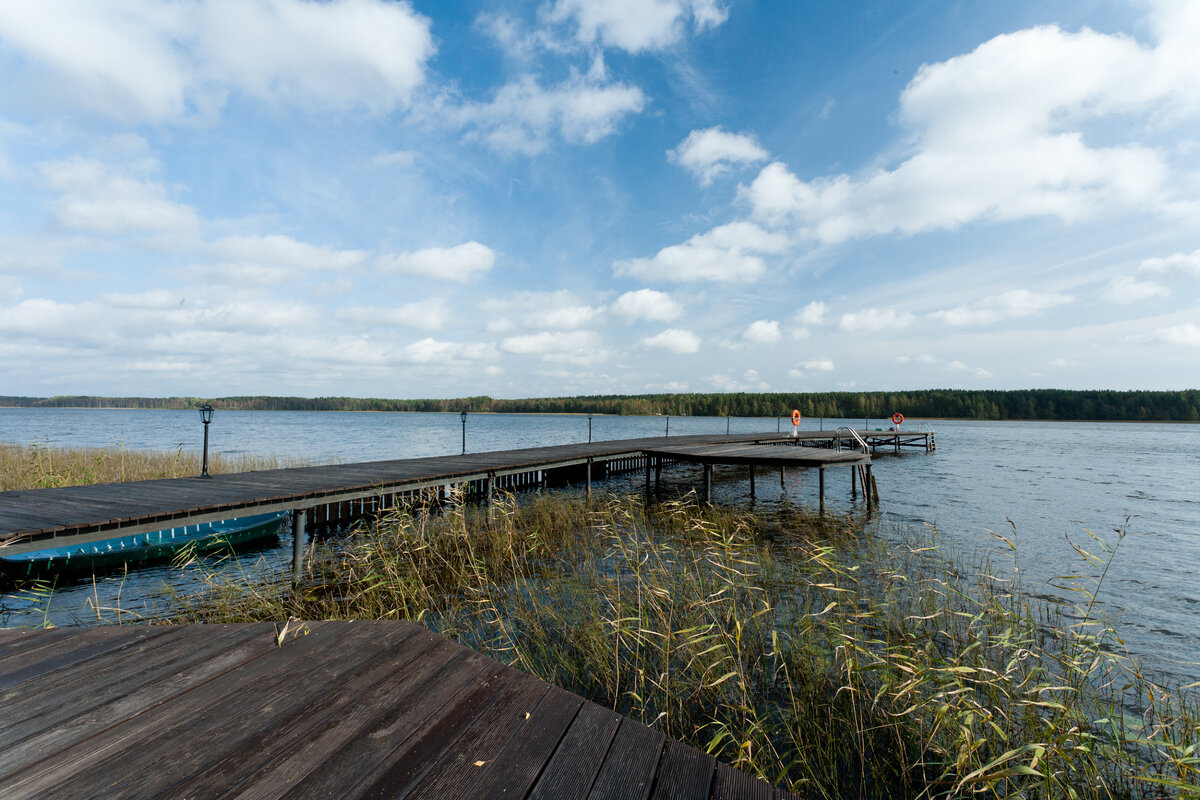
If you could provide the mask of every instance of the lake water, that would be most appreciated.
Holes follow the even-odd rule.
[[[1017,539],[1025,588],[1042,595],[1061,596],[1051,582],[1055,576],[1080,573],[1085,567],[1067,539],[1096,550],[1086,531],[1115,542],[1115,527],[1128,530],[1100,594],[1100,606],[1147,668],[1177,681],[1200,680],[1200,458],[1200,424],[932,421],[939,449],[933,453],[913,450],[896,457],[881,451],[875,459],[884,529],[895,524],[936,525],[945,543],[966,555],[1002,550],[989,530]],[[210,432],[210,449],[227,454],[247,453],[349,462],[459,453],[463,431],[458,414],[217,411]],[[196,411],[55,409],[0,409],[0,442],[28,444],[34,441],[64,446],[124,446],[131,449],[199,450],[203,430]],[[87,602],[138,612],[152,606],[168,579],[186,592],[188,583],[169,567],[151,567],[120,578],[59,588],[50,604],[51,618],[59,625],[96,619]],[[471,415],[466,423],[468,452],[587,441],[587,415]],[[595,416],[591,421],[594,440],[672,434],[776,431],[791,424],[777,419]],[[760,500],[816,501],[816,472],[792,471],[785,487],[759,476]],[[718,468],[714,499],[725,504],[749,502],[745,469]],[[41,604],[10,595],[0,601],[0,624],[39,623]],[[849,471],[831,470],[826,494],[834,509],[851,507]],[[684,468],[663,474],[677,486],[698,479],[699,471]],[[804,427],[863,426],[860,420],[805,420]],[[264,554],[287,558],[290,542]],[[641,479],[633,476],[611,485],[637,487]],[[883,420],[870,420],[870,427],[887,427]]]

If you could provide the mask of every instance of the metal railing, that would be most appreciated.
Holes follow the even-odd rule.
[[[837,430],[834,442],[835,448],[837,452],[842,452],[842,442],[843,438],[849,439],[856,443],[857,447],[862,449],[863,453],[869,453],[869,448],[865,440],[852,428],[848,426],[841,426]]]

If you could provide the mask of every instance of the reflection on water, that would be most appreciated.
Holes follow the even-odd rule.
[[[934,454],[913,450],[898,456],[882,451],[875,457],[884,524],[934,525],[945,542],[967,556],[990,551],[1007,559],[990,530],[1017,542],[1016,566],[1032,594],[1056,595],[1051,579],[1084,568],[1070,542],[1096,550],[1088,532],[1113,542],[1119,527],[1128,530],[1100,593],[1101,610],[1117,620],[1125,640],[1151,667],[1185,680],[1200,680],[1200,624],[1194,612],[1200,603],[1200,498],[1195,489],[1200,426],[1181,424],[933,421],[939,448]],[[218,411],[211,427],[211,447],[217,451],[349,462],[459,453],[463,442],[459,414]],[[132,449],[199,449],[203,431],[195,411],[48,409],[0,409],[0,442],[101,446],[119,444]],[[60,588],[50,606],[56,624],[95,620],[86,601],[142,613],[154,607],[166,581],[182,592],[197,588],[169,566],[158,566],[97,582]],[[467,421],[467,450],[472,452],[587,441],[587,415],[470,415]],[[817,478],[815,472],[788,472],[784,489],[761,473],[756,485],[761,502],[816,502]],[[595,416],[591,422],[594,440],[663,435],[667,418]],[[718,466],[714,498],[722,503],[748,503],[747,469]],[[726,418],[670,418],[670,434],[725,433]],[[828,472],[827,496],[834,510],[851,508],[849,470]],[[35,605],[10,596],[3,601],[8,625],[40,621]],[[789,430],[788,420],[738,418],[728,422],[733,432]],[[261,559],[287,564],[291,541],[284,535],[278,548],[239,559],[242,565]],[[699,470],[680,467],[663,475],[675,489],[699,482]],[[862,420],[806,420],[806,426],[862,425]],[[639,490],[642,479],[632,476],[613,480],[609,486]],[[870,427],[888,427],[877,419]]]

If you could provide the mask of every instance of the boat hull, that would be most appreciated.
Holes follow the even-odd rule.
[[[276,535],[290,513],[285,511],[167,529],[133,536],[116,537],[86,544],[65,546],[5,556],[0,549],[0,570],[14,578],[50,573],[101,571],[127,564],[167,560],[188,547],[198,552],[207,552],[235,547]]]

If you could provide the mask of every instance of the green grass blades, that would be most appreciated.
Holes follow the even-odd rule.
[[[214,571],[201,594],[176,599],[179,621],[407,618],[706,750],[734,765],[811,798],[890,797],[1083,798],[1194,796],[1198,779],[1200,732],[1192,688],[1169,691],[1145,678],[1108,626],[1096,619],[1092,601],[1120,540],[1095,548],[1105,556],[1084,566],[1079,606],[1051,606],[1027,597],[1015,580],[1016,536],[1005,540],[1013,565],[961,564],[942,552],[935,529],[866,535],[856,519],[812,516],[790,508],[760,513],[698,507],[693,498],[646,508],[634,497],[582,499],[541,495],[517,503],[505,496],[490,511],[456,506],[443,514],[393,513],[313,549],[305,581],[293,588],[281,564],[280,581],[267,585]]]

